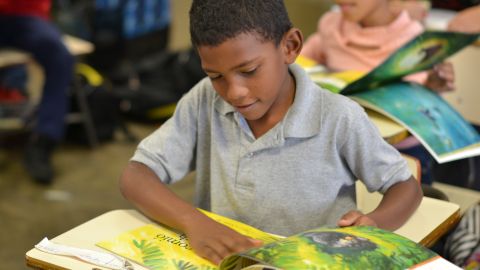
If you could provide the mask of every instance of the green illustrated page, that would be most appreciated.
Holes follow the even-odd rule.
[[[157,224],[148,224],[123,233],[112,239],[106,239],[95,244],[96,245],[125,258],[147,267],[153,270],[209,270],[219,269],[216,265],[202,258],[195,253],[189,243],[187,236],[168,227]],[[279,239],[279,237],[269,234],[240,222],[202,210],[209,217],[235,230],[240,233],[255,239],[261,240],[265,243],[270,243]]]
[[[408,239],[393,233],[373,227],[363,227],[327,228],[315,229],[282,239],[259,248],[251,249],[241,254],[231,256],[224,260],[220,266],[221,269],[231,270],[258,264],[266,266],[262,269],[308,269],[312,270],[319,269],[340,269],[344,270],[353,269],[380,269],[403,270],[436,257],[437,254]],[[254,266],[248,269],[256,269]]]
[[[430,69],[436,64],[441,62],[445,59],[478,39],[479,34],[471,34],[448,32],[425,31],[398,50],[388,58],[380,65],[363,77],[349,84],[341,90],[340,94],[349,95],[370,89],[373,89],[391,82],[400,80],[406,75]]]
[[[442,163],[463,158],[480,155],[480,137],[477,131],[454,109],[438,95],[420,85],[413,83],[397,82],[374,89],[353,94],[349,96],[364,107],[374,110],[392,119],[407,128],[409,132],[419,139],[436,160],[438,163]]]

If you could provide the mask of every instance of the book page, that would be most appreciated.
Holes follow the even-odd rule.
[[[406,238],[391,232],[368,226],[360,226],[356,227],[332,228],[321,228],[308,231],[276,241],[258,248],[254,248],[240,254],[231,256],[225,259],[220,266],[221,269],[230,270],[236,269],[239,264],[243,267],[249,264],[268,266],[265,268],[296,269],[313,269],[317,266],[321,266],[321,269],[336,269],[342,265],[348,265],[349,269],[406,269],[437,256],[434,252]]]
[[[157,224],[148,224],[130,231],[125,232],[112,239],[106,239],[95,244],[114,253],[143,265],[152,269],[194,269],[211,270],[218,269],[217,266],[195,254],[189,243],[186,235],[171,228]],[[237,221],[202,210],[199,210],[216,221],[225,225],[248,237],[261,240],[265,243],[269,243],[275,241],[281,237],[272,235]]]
[[[376,89],[358,93],[348,96],[364,107],[374,110],[392,119],[407,128],[425,147],[435,159],[438,163],[442,163],[468,157],[474,156],[480,154],[480,136],[476,130],[456,111],[444,100],[438,95],[418,84],[400,82],[383,86]]]
[[[429,69],[478,39],[479,34],[469,34],[453,32],[426,31],[421,34],[399,49],[389,57],[385,61],[362,78],[350,84],[341,91],[341,94],[348,95],[376,88],[389,83],[400,80],[404,76]]]

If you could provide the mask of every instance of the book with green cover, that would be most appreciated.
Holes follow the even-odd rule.
[[[443,269],[460,269],[430,250],[406,238],[391,232],[368,226],[354,226],[356,227],[332,228],[320,228],[311,230],[286,238],[271,243],[258,248],[254,248],[227,258],[222,261],[220,269],[230,270],[239,269],[320,269],[330,270],[335,269],[380,269],[399,270],[416,268],[437,262]]]
[[[346,269],[405,269],[426,267],[425,269],[456,269],[460,269],[428,249],[400,235],[374,227],[318,228],[285,238],[263,232],[240,222],[204,211],[204,213],[221,223],[239,232],[252,238],[263,240],[263,246],[232,255],[224,259],[218,267],[195,254],[189,245],[187,237],[183,234],[164,226],[157,224],[149,224],[121,234],[114,238],[101,241],[97,245],[116,254],[126,258],[153,270],[176,269],[192,270],[235,269],[309,269],[313,270]]]
[[[419,84],[400,81],[406,75],[429,69],[478,39],[478,34],[426,31],[409,42],[399,49],[376,68],[366,75],[359,72],[352,71],[333,73],[318,72],[311,68],[310,76],[319,85],[333,92],[343,94],[348,96],[366,108],[374,110],[388,117],[402,125],[419,140],[439,163],[480,155],[480,135],[459,113],[437,94]]]
[[[107,239],[95,244],[98,246],[152,269],[164,269],[209,270],[218,269],[216,265],[196,255],[189,244],[186,235],[168,227],[158,224],[148,224],[127,232],[126,232],[112,239]],[[261,240],[265,243],[270,243],[279,239],[280,237],[275,235],[269,234],[237,221],[209,212],[202,210],[206,215],[220,223],[233,229],[242,234],[252,238]]]

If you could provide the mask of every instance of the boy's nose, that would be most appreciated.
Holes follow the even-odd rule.
[[[230,101],[237,101],[242,99],[247,95],[248,91],[248,89],[244,86],[237,84],[229,84],[227,91],[227,99]]]

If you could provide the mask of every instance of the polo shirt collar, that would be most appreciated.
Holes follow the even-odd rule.
[[[314,136],[320,133],[322,120],[323,92],[310,78],[303,68],[295,64],[291,64],[290,69],[296,80],[296,90],[294,102],[290,108],[282,122],[284,126],[284,134],[285,138],[290,137],[306,138]]]
[[[292,64],[288,68],[295,78],[296,87],[295,98],[293,103],[283,120],[280,122],[283,126],[283,133],[285,138],[290,137],[294,137],[303,138],[315,136],[320,132],[322,116],[322,104],[323,96],[319,88],[310,78],[303,68],[296,64]],[[214,103],[214,108],[221,114],[226,116],[227,114],[235,112],[235,108],[225,101],[217,94],[216,95]]]

